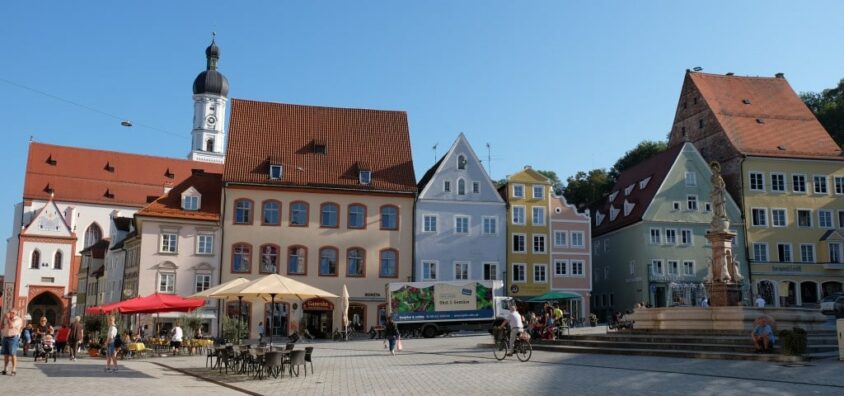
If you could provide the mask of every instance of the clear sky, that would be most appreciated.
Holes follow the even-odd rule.
[[[671,125],[685,69],[700,66],[707,72],[771,76],[782,71],[797,92],[832,88],[844,75],[844,52],[841,45],[844,2],[838,1],[454,1],[247,1],[205,1],[118,2],[6,1],[0,14],[0,153],[4,187],[0,192],[0,229],[4,238],[10,236],[13,204],[20,202],[29,136],[41,142],[184,158],[190,147],[193,78],[205,67],[204,51],[214,30],[221,50],[220,70],[228,77],[231,97],[300,104],[402,110],[408,112],[417,178],[434,162],[434,144],[441,156],[460,132],[464,132],[484,161],[487,156],[486,143],[491,144],[492,176],[496,180],[527,166],[556,171],[563,179],[579,170],[608,166],[642,139],[664,139]],[[133,120],[133,128],[121,127],[118,120],[102,113]],[[54,97],[81,104],[97,111],[80,108]],[[51,98],[18,85],[46,92]],[[0,257],[5,257],[5,244],[0,244]]]

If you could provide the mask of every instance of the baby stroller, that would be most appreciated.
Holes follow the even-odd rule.
[[[34,355],[34,361],[38,361],[42,357],[45,363],[46,363],[51,356],[54,362],[55,362],[57,358],[57,354],[54,340],[53,340],[52,336],[46,335],[36,342]]]

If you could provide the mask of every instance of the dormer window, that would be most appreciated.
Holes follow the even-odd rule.
[[[459,155],[457,161],[457,166],[459,170],[465,170],[466,168],[467,161],[465,156],[463,155]]]
[[[651,179],[650,175],[649,177],[648,177],[644,179],[639,182],[639,186],[640,190],[644,190],[647,186],[649,182]]]
[[[313,153],[318,154],[323,154],[323,155],[327,154],[327,147],[325,141],[316,140],[314,141],[313,142]]]
[[[280,180],[282,176],[282,165],[270,165],[269,172],[269,176],[271,180]]]
[[[360,170],[359,173],[359,182],[362,184],[367,185],[371,183],[371,171],[369,170]]]
[[[195,196],[184,196],[183,199],[182,206],[184,210],[193,211],[194,211],[198,210],[199,206],[199,197]]]

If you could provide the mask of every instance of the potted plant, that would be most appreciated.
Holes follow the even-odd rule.
[[[779,335],[782,347],[782,353],[786,355],[797,356],[802,356],[807,351],[807,332],[801,328],[796,327],[791,330],[782,330]]]
[[[90,357],[98,357],[100,354],[102,347],[102,345],[96,337],[92,337],[88,343],[88,353]]]

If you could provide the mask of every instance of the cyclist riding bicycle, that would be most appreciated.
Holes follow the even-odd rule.
[[[509,338],[510,346],[510,350],[507,354],[507,356],[511,356],[515,351],[516,339],[523,330],[523,324],[521,314],[517,310],[515,305],[510,305],[509,309],[509,313],[505,315],[505,321],[501,324],[500,328],[505,328],[509,323],[510,329],[510,334]]]

